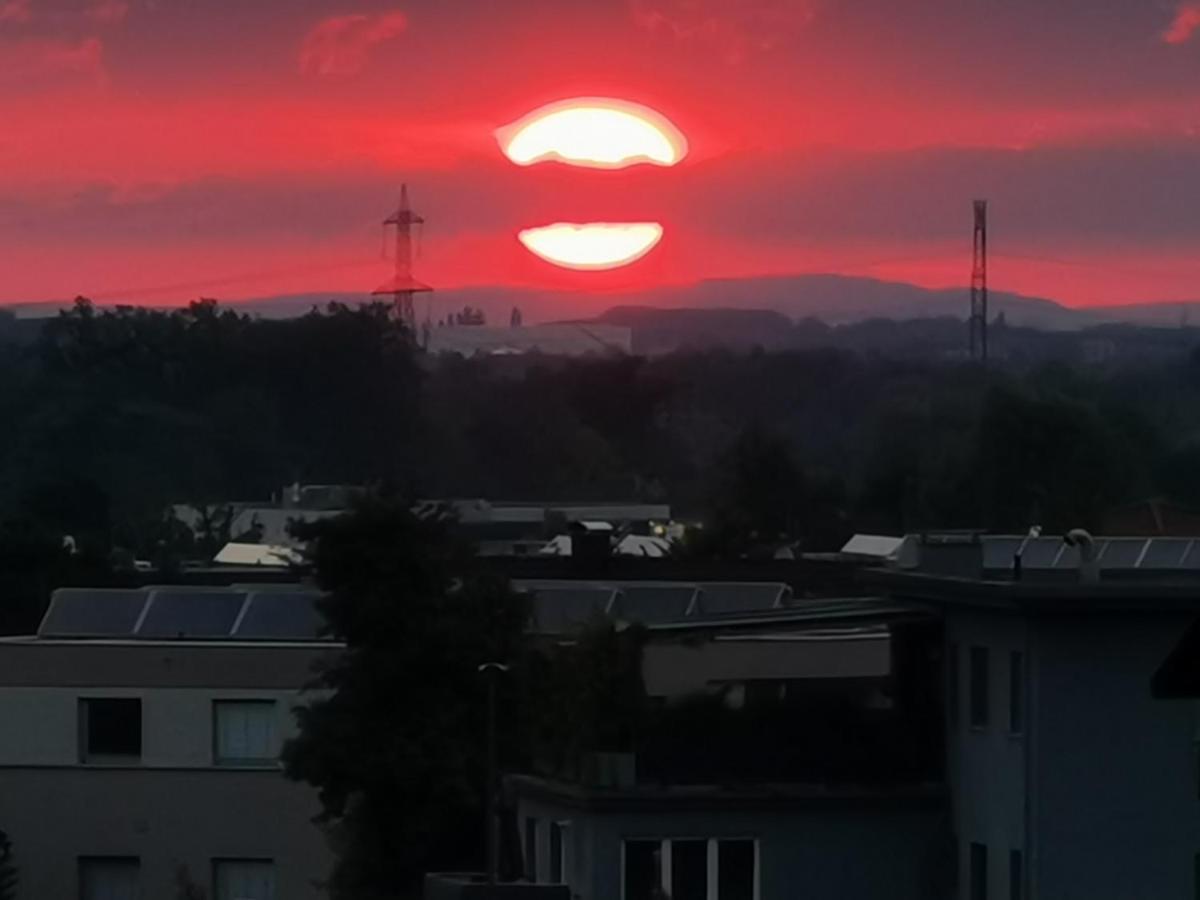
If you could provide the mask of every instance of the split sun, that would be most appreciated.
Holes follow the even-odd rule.
[[[643,164],[672,167],[687,155],[687,142],[682,133],[666,118],[650,108],[624,101],[599,98],[578,98],[548,105],[497,131],[497,139],[506,156],[517,165],[528,166],[547,161],[588,168],[616,169]],[[628,265],[649,253],[664,236],[660,222],[604,222],[582,223],[559,222],[522,230],[517,237],[526,248],[544,260],[565,268],[585,270],[613,269]]]

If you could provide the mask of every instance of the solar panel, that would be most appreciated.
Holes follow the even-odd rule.
[[[693,584],[649,584],[621,585],[612,613],[620,618],[645,624],[655,624],[676,621],[686,618],[693,609],[699,589]]]
[[[177,637],[210,638],[228,637],[247,597],[242,592],[220,591],[152,591],[150,604],[136,635],[140,637],[173,638]]]
[[[1160,538],[1151,540],[1141,561],[1141,568],[1150,569],[1177,569],[1181,567],[1184,558],[1192,544],[1191,539],[1167,538]]]
[[[986,537],[982,540],[983,545],[984,567],[990,569],[1010,569],[1013,563],[1013,556],[1021,544],[1022,538],[1002,537]]]
[[[38,630],[40,637],[130,637],[148,598],[147,592],[137,590],[64,588],[54,591],[50,604]]]
[[[767,610],[780,607],[785,603],[791,592],[787,585],[778,583],[707,582],[699,585],[701,592],[698,604],[698,611],[705,615],[717,615],[731,613]]]
[[[1033,539],[1028,542],[1022,557],[1022,567],[1028,569],[1048,569],[1053,567],[1060,554],[1065,547],[1063,540],[1057,537],[1043,537]]]
[[[1063,549],[1055,565],[1055,569],[1078,569],[1081,564],[1081,554],[1078,546],[1068,545],[1064,541]],[[1108,539],[1096,539],[1093,547],[1094,559],[1101,559],[1106,551]]]
[[[1192,570],[1200,569],[1200,540],[1194,540],[1181,563],[1181,568]]]
[[[1101,567],[1105,569],[1130,569],[1136,567],[1148,540],[1139,538],[1137,539],[1110,539],[1099,558]]]
[[[316,591],[302,591],[293,589],[292,592],[273,591],[250,593],[247,605],[233,636],[240,639],[295,639],[312,640],[320,637],[325,620],[316,607],[316,601],[322,596]]]

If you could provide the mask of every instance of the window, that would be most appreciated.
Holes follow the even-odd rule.
[[[538,819],[528,816],[525,820],[524,835],[524,867],[526,879],[533,883],[538,883],[537,858],[537,833]]]
[[[970,847],[969,876],[970,880],[969,891],[969,900],[987,900],[988,892],[988,854],[986,845],[971,842]]]
[[[989,720],[989,657],[987,648],[973,647],[970,650],[970,727],[975,728],[986,728]]]
[[[669,897],[673,900],[707,900],[708,890],[708,840],[678,840],[671,842],[671,871]]]
[[[755,870],[756,848],[754,840],[718,840],[718,897],[722,900],[755,900]]]
[[[722,839],[682,838],[664,840],[636,839],[624,841],[623,848],[622,900],[654,900],[665,895],[674,900],[757,900],[757,842],[752,839]]]
[[[662,842],[657,840],[626,840],[623,846],[623,881],[622,900],[654,900],[662,882],[662,866],[661,862]]]
[[[255,701],[214,701],[214,761],[219,765],[275,764],[278,759],[275,732],[275,701]]]
[[[89,698],[80,700],[79,711],[81,742],[81,759],[86,762],[108,759],[119,759],[124,760],[140,758],[142,747],[142,719],[140,698]]]
[[[946,671],[947,679],[947,719],[951,727],[957,726],[959,721],[960,693],[959,688],[959,647],[957,643],[950,642],[947,649]]]
[[[550,875],[549,879],[550,883],[559,884],[565,883],[566,861],[566,842],[564,838],[564,833],[569,826],[569,822],[552,822],[550,828],[550,840],[549,855]]]
[[[1010,653],[1009,706],[1009,733],[1015,735],[1023,734],[1024,729],[1024,658],[1023,653],[1014,651]]]
[[[214,900],[275,900],[276,896],[275,864],[269,860],[215,860],[213,866]]]
[[[140,900],[140,861],[135,857],[81,857],[79,861],[79,895],[82,900]]]
[[[1010,851],[1009,858],[1009,900],[1021,900],[1023,893],[1023,860],[1021,851],[1015,849]]]

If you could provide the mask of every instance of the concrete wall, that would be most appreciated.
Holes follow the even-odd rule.
[[[207,767],[213,765],[213,702],[219,700],[275,700],[275,731],[280,745],[295,733],[296,725],[292,710],[298,699],[295,691],[235,689],[172,689],[156,690],[100,687],[62,688],[0,688],[0,767],[0,768],[78,765],[80,743],[78,705],[81,698],[140,697],[142,709],[142,748],[141,767]]]
[[[667,838],[752,838],[758,840],[759,900],[787,900],[801,896],[807,900],[929,900],[941,888],[946,864],[944,812],[935,808],[813,808],[805,810],[734,808],[664,812],[585,811],[549,801],[525,799],[518,805],[521,822],[529,815],[539,820],[539,875],[547,877],[548,825],[551,821],[570,821],[567,881],[577,900],[622,900],[622,844],[626,839]]]
[[[952,608],[947,613],[947,647],[958,644],[960,715],[948,732],[948,767],[959,859],[959,898],[970,898],[969,843],[978,842],[988,846],[988,897],[1022,896],[1034,900],[1124,900],[1131,897],[1188,898],[1195,896],[1195,855],[1200,849],[1200,789],[1194,712],[1190,702],[1154,700],[1149,682],[1193,618],[1187,614],[1115,613],[1022,616],[980,609]],[[986,730],[972,730],[969,720],[969,647],[986,646],[990,650],[991,723]],[[1008,662],[1011,649],[1025,652],[1025,734],[1008,734]],[[1008,851],[1023,852],[1024,893],[1010,895]]]
[[[1036,899],[1047,900],[1100,900],[1136,897],[1191,898],[1196,893],[1195,854],[1200,851],[1200,786],[1197,781],[1197,751],[1193,705],[1188,701],[1155,700],[1150,693],[1150,680],[1190,623],[1192,616],[1169,615],[1115,616],[1039,620],[1036,634],[1039,662],[1037,725],[1039,736],[1033,761]]]
[[[948,715],[947,778],[951,788],[956,843],[959,897],[969,898],[969,846],[973,841],[988,847],[988,897],[1009,898],[1009,851],[1019,849],[1028,864],[1025,827],[1026,743],[1030,739],[1029,686],[1036,678],[1037,659],[1031,659],[1025,619],[997,612],[952,609],[946,618],[947,662],[957,665],[958,697],[957,716]],[[970,648],[986,647],[989,659],[989,723],[984,729],[970,726]],[[1009,687],[1010,653],[1016,651],[1025,654],[1025,734],[1015,735],[1009,732]]]
[[[20,875],[19,897],[35,900],[79,900],[78,865],[79,856],[120,856],[141,858],[142,896],[148,900],[170,900],[176,896],[174,881],[177,866],[186,865],[193,879],[213,897],[211,872],[214,858],[274,859],[279,900],[317,900],[325,895],[313,883],[328,874],[330,856],[321,832],[309,822],[319,809],[315,794],[272,771],[166,770],[15,769],[0,769],[0,822],[13,843],[14,860]]]
[[[652,642],[644,650],[643,675],[647,691],[651,696],[674,697],[703,690],[712,683],[768,679],[842,678],[857,679],[887,678],[891,670],[890,642],[886,632],[855,637],[837,637],[792,635],[776,640],[738,638],[689,642]]]
[[[219,859],[269,859],[275,863],[278,900],[316,900],[324,895],[316,883],[328,876],[332,858],[321,831],[312,822],[320,807],[314,791],[288,780],[275,763],[245,769],[214,765],[214,700],[275,700],[275,732],[279,747],[296,731],[292,708],[308,699],[297,689],[309,679],[311,664],[326,648],[150,644],[37,645],[0,643],[0,826],[11,838],[20,878],[20,896],[45,900],[79,900],[79,858],[93,856],[139,857],[143,898],[175,898],[175,875],[180,865],[213,897],[213,862]],[[80,698],[138,697],[142,707],[142,754],[140,759],[109,765],[80,763]]]

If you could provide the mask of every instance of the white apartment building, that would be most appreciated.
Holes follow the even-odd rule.
[[[12,840],[22,896],[44,900],[140,900],[181,897],[180,883],[190,882],[212,900],[316,900],[332,859],[322,834],[311,821],[320,809],[314,791],[284,778],[278,754],[295,727],[292,711],[312,677],[312,663],[336,648],[319,637],[312,593],[250,589],[57,590],[36,637],[0,639],[0,827]]]

